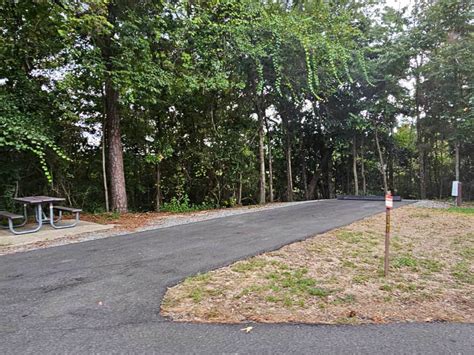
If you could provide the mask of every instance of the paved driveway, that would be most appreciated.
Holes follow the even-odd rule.
[[[380,352],[473,353],[473,325],[443,324],[400,324],[377,326],[254,325],[254,329],[249,335],[241,332],[242,325],[204,325],[172,323],[159,316],[160,302],[166,288],[195,273],[212,269],[251,255],[278,248],[283,245],[351,222],[384,210],[382,202],[336,201],[332,200],[305,203],[287,207],[150,231],[0,257],[0,353],[123,352],[196,353],[259,353],[294,352],[301,353]]]

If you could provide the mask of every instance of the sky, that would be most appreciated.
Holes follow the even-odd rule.
[[[386,3],[387,5],[396,9],[399,9],[406,6],[412,6],[415,0],[386,0]]]

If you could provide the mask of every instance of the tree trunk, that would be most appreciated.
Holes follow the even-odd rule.
[[[361,167],[362,185],[363,195],[365,196],[367,193],[366,184],[366,180],[364,156],[364,143],[362,139],[361,146]]]
[[[393,194],[395,191],[396,187],[395,187],[394,168],[394,161],[392,152],[391,151],[388,157],[388,185],[392,192]]]
[[[272,145],[272,135],[270,131],[270,127],[269,127],[267,118],[265,116],[265,123],[267,131],[268,141],[267,146],[268,154],[268,158],[269,180],[269,202],[274,202],[273,181],[273,166]]]
[[[459,142],[456,142],[455,145],[455,179],[456,181],[460,181],[460,146]]]
[[[158,213],[160,211],[161,205],[161,168],[160,163],[157,163],[156,166],[156,192],[155,209]]]
[[[419,156],[419,168],[420,190],[420,199],[426,199],[426,187],[425,160],[424,143],[423,145],[422,128],[420,110],[420,88],[419,90],[420,83],[420,79],[419,74],[415,74],[415,107],[416,121],[417,141],[417,145]],[[417,59],[417,68],[421,66],[422,63],[418,63]]]
[[[330,180],[330,173],[329,175],[330,165],[330,161],[329,163],[331,153],[326,147],[324,142],[321,146],[321,172],[322,184],[321,188],[322,197],[326,199],[331,197],[330,181],[332,178],[332,176]]]
[[[292,203],[293,199],[293,184],[292,179],[291,146],[291,140],[290,136],[289,123],[287,118],[282,114],[282,120],[283,126],[285,133],[285,155],[287,175],[287,201]]]
[[[394,156],[393,149],[393,145],[390,138],[389,144],[389,148],[387,149],[388,153],[388,163],[387,161],[388,169],[388,175],[387,179],[388,181],[387,186],[388,184],[388,189],[393,193],[391,194],[395,193],[395,181],[393,167],[393,154]],[[391,137],[393,137],[393,127],[390,128]]]
[[[238,194],[237,203],[238,205],[242,205],[242,172],[239,172],[239,181]]]
[[[98,39],[102,57],[106,69],[105,80],[105,121],[104,128],[107,139],[107,164],[110,186],[111,208],[115,211],[122,213],[127,212],[128,208],[126,190],[121,137],[120,118],[118,110],[119,104],[119,93],[112,81],[111,74],[114,70],[113,59],[112,36],[115,34],[111,33],[106,36]],[[109,3],[108,8],[108,20],[111,24],[115,24],[116,18],[116,9],[114,3]]]
[[[353,160],[353,164],[352,169],[353,167],[354,186],[355,195],[359,195],[359,187],[357,169],[357,159],[356,140],[356,136],[354,136],[353,139],[352,150]]]
[[[110,212],[109,200],[108,185],[107,181],[106,156],[106,145],[105,134],[105,130],[103,130],[102,137],[102,147],[101,151],[102,155],[102,164],[103,180],[104,192],[105,202],[106,212]]]
[[[257,107],[258,122],[259,152],[259,204],[264,204],[266,201],[265,195],[266,191],[265,182],[265,163],[264,140],[264,115],[260,109],[260,107]]]
[[[307,178],[307,173],[306,171],[307,169],[305,157],[303,155],[302,167],[301,165],[302,173],[302,179],[304,192],[304,196],[305,200],[309,200],[309,192]]]
[[[123,160],[123,154],[121,138],[120,119],[118,112],[118,102],[119,96],[118,92],[113,86],[111,79],[107,77],[105,86],[106,100],[106,131],[108,142],[108,170],[110,182],[110,186],[112,209],[117,212],[124,213],[128,211]]]
[[[104,189],[105,209],[107,213],[110,212],[109,195],[108,184],[108,180],[106,164],[106,149],[107,145],[106,140],[106,131],[105,127],[106,117],[106,110],[105,91],[103,87],[102,91],[103,107],[103,111],[102,134],[102,145],[101,149],[103,184]]]
[[[419,149],[419,168],[420,188],[420,198],[422,199],[426,199],[426,175],[425,158],[425,154],[424,149],[420,144]]]
[[[308,190],[307,171],[306,154],[304,150],[304,138],[303,127],[301,127],[300,139],[299,150],[299,155],[301,159],[301,177],[303,185],[304,199],[304,200],[308,200],[309,191]]]
[[[310,199],[317,198],[316,193],[316,187],[318,182],[318,178],[319,170],[318,172],[317,168],[312,176],[310,181],[308,185],[308,198],[306,199]]]
[[[384,188],[384,193],[387,194],[388,190],[387,177],[385,165],[381,148],[380,146],[377,127],[375,127],[375,136],[377,149],[379,157],[380,169],[381,173],[382,173]]]
[[[335,186],[335,182],[333,180],[333,169],[332,152],[330,152],[330,154],[328,158],[328,169],[327,173],[328,183],[329,197],[330,199],[334,199],[336,196]]]

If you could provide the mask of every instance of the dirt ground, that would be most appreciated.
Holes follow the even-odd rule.
[[[87,221],[95,223],[108,225],[113,224],[116,230],[133,231],[137,229],[147,225],[153,221],[159,220],[167,217],[173,214],[172,213],[166,212],[146,212],[142,213],[126,213],[120,215],[112,213],[90,214],[85,214],[81,215],[81,219]]]
[[[264,322],[293,322],[339,324],[383,323],[392,322],[430,322],[439,321],[474,322],[474,215],[469,208],[458,212],[447,209],[432,209],[407,206],[392,211],[392,227],[390,273],[386,279],[383,275],[385,214],[380,214],[332,231],[247,260],[238,262],[224,268],[189,278],[182,283],[169,289],[162,304],[162,314],[178,321],[235,323],[251,321]]]

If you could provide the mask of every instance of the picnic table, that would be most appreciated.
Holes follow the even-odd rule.
[[[0,211],[0,217],[4,217],[8,218],[10,231],[16,234],[20,234],[33,233],[38,231],[42,228],[43,224],[50,224],[53,228],[57,229],[70,228],[75,226],[79,221],[79,213],[82,211],[79,209],[54,205],[57,203],[63,202],[66,200],[60,197],[42,196],[27,196],[25,197],[20,197],[12,199],[16,202],[22,203],[24,206],[24,215],[17,215],[4,211]],[[24,221],[15,227],[20,227],[25,225],[27,221],[27,206],[29,205],[34,208],[35,214],[36,227],[32,229],[21,231],[14,230],[13,220],[24,219]],[[63,212],[69,212],[75,215],[75,221],[72,223],[64,225],[58,225],[57,222],[61,221]],[[42,206],[47,204],[48,206],[49,213],[46,213]],[[54,211],[58,210],[58,217],[55,221]]]

